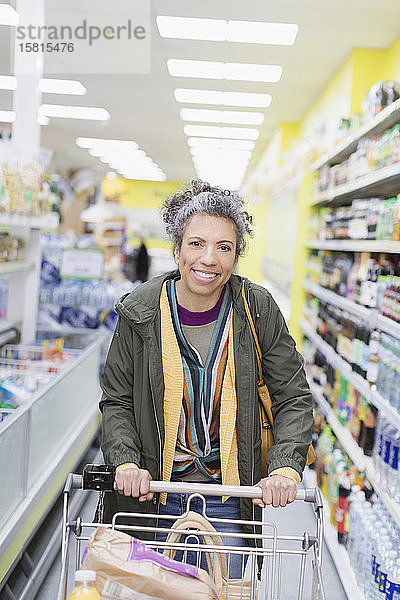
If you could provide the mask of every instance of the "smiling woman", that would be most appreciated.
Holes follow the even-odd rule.
[[[229,498],[225,503],[213,496],[207,498],[207,515],[250,521],[260,520],[259,505],[284,506],[294,500],[311,440],[312,417],[311,396],[300,357],[280,311],[268,291],[234,274],[238,259],[246,247],[245,235],[251,234],[252,217],[244,210],[244,200],[235,193],[196,180],[184,189],[168,197],[162,205],[162,216],[174,246],[174,256],[179,270],[151,279],[120,300],[116,308],[120,317],[101,379],[103,394],[100,405],[103,415],[103,451],[106,462],[116,467],[117,493],[106,495],[104,516],[108,522],[116,511],[157,512],[164,515],[180,514],[183,500],[180,494],[163,495],[155,500],[149,490],[150,479],[261,486],[263,494],[260,500]],[[257,363],[253,337],[245,311],[244,295],[252,311],[262,352],[262,375],[271,393],[275,444],[269,451],[266,465],[262,465],[257,385],[258,381]],[[231,560],[230,577],[241,577],[240,555],[238,562]],[[238,525],[236,532],[254,533],[252,526]],[[262,466],[268,469],[268,477],[262,478]],[[246,545],[239,535],[236,539],[238,545]]]

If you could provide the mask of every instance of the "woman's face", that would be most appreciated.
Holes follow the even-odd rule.
[[[175,250],[175,260],[181,273],[181,277],[176,286],[179,303],[189,310],[197,311],[207,310],[215,305],[225,284],[229,279],[237,264],[236,251],[236,231],[233,222],[228,219],[199,213],[192,216],[185,227],[181,247]]]

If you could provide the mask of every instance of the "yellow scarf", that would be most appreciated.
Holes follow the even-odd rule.
[[[163,451],[163,462],[162,479],[170,482],[174,458],[182,404],[184,377],[182,360],[174,330],[166,288],[166,283],[164,283],[160,297],[161,321],[161,341],[163,372],[165,389],[164,394],[164,421],[165,437]],[[237,405],[235,379],[235,370],[233,340],[233,325],[232,319],[228,336],[228,358],[222,386],[220,409],[220,452],[222,483],[229,485],[240,485],[238,462],[238,456],[236,422]],[[166,504],[166,494],[162,493],[160,499],[162,504]]]

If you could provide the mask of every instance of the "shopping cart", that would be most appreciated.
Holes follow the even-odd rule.
[[[226,558],[228,574],[230,563],[234,556],[239,556],[242,562],[242,577],[235,581],[234,590],[229,579],[219,589],[220,600],[238,599],[243,600],[289,600],[289,595],[282,589],[282,579],[290,580],[290,598],[303,599],[307,557],[311,551],[312,584],[308,598],[315,600],[325,600],[321,571],[323,530],[322,499],[319,488],[298,490],[296,499],[313,503],[316,517],[316,534],[312,536],[305,532],[303,536],[279,536],[275,524],[262,521],[243,521],[209,518],[206,514],[205,495],[250,498],[261,497],[261,488],[254,486],[234,486],[180,482],[169,482],[151,481],[150,490],[155,493],[177,493],[188,494],[186,516],[195,497],[203,501],[203,517],[217,529],[220,523],[233,525],[242,524],[261,527],[262,533],[223,533],[224,545],[212,544],[203,537],[210,534],[209,527],[203,530],[196,528],[179,532],[180,536],[172,542],[154,540],[145,544],[149,547],[164,552],[180,552],[180,561],[193,563],[193,555],[197,567],[206,565],[210,575],[215,580],[216,565],[220,563],[220,554]],[[114,488],[113,473],[107,466],[88,465],[84,468],[83,475],[69,474],[64,490],[63,525],[61,560],[61,574],[57,600],[65,600],[67,593],[71,533],[76,537],[75,570],[80,568],[83,548],[92,532],[98,527],[119,530],[141,538],[140,533],[169,534],[172,530],[166,522],[176,521],[177,516],[134,513],[116,513],[110,524],[82,522],[80,517],[73,521],[69,520],[70,495],[73,489],[94,489],[100,493],[100,514],[105,492]],[[254,546],[235,546],[225,542],[236,537],[252,539]],[[154,519],[154,526],[129,524],[132,517],[139,519]],[[262,557],[262,571],[259,573],[260,557]]]

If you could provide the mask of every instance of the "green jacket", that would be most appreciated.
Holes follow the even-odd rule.
[[[165,279],[178,276],[176,271],[155,278],[143,284],[121,299],[116,306],[119,319],[101,378],[102,396],[100,407],[103,414],[102,425],[102,449],[106,463],[114,466],[131,461],[149,471],[153,479],[160,479],[164,430],[163,403],[164,390],[160,336],[160,312],[159,301],[162,285]],[[313,420],[311,396],[303,367],[303,361],[289,333],[283,317],[269,292],[264,288],[244,279],[246,293],[263,353],[263,374],[272,398],[275,444],[267,455],[268,472],[280,467],[289,466],[302,474],[311,437]],[[240,480],[242,485],[253,485],[261,479],[261,444],[257,389],[257,366],[253,336],[245,313],[241,289],[243,278],[233,274],[230,279],[233,296],[233,319],[237,398],[237,432]],[[135,512],[157,512],[157,502],[140,503],[135,499],[111,493],[105,497],[105,522],[118,510],[127,510]],[[251,502],[242,501],[242,519],[254,519],[257,515]]]

